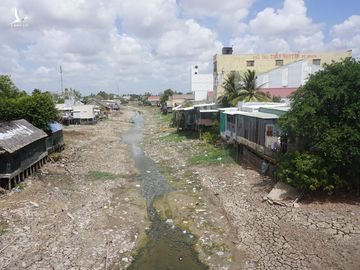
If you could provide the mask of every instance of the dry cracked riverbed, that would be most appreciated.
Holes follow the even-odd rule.
[[[305,197],[296,208],[271,205],[262,199],[275,183],[243,164],[237,164],[225,153],[217,150],[199,140],[174,134],[174,130],[151,108],[136,108],[141,111],[145,121],[142,147],[146,155],[150,157],[171,187],[171,191],[155,199],[154,206],[166,224],[179,226],[185,235],[193,235],[197,241],[195,247],[201,260],[212,269],[360,269],[360,211],[358,199],[344,198],[332,201],[326,198],[315,200]],[[147,215],[145,198],[141,195],[141,185],[129,145],[125,144],[121,138],[133,125],[134,109],[125,107],[121,112],[94,126],[72,126],[65,129],[66,148],[57,160],[47,164],[40,172],[26,180],[20,190],[0,197],[0,269],[125,269],[130,265],[137,250],[144,245],[150,223]]]

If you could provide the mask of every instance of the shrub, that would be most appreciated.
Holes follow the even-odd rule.
[[[310,189],[311,191],[322,190],[326,191],[330,193],[334,191],[334,189],[345,187],[346,182],[342,181],[340,177],[334,172],[333,168],[323,160],[320,156],[307,152],[294,151],[286,154],[279,165],[276,172],[276,176],[285,182],[300,189]]]

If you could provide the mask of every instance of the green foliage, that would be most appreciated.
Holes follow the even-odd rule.
[[[219,129],[219,122],[217,119],[213,119],[214,122],[213,126],[207,128],[205,132],[202,134],[202,138],[207,144],[211,144],[213,145],[219,142],[220,138]]]
[[[334,63],[330,65],[326,65],[324,70],[320,71],[309,78],[309,81],[292,95],[292,108],[284,117],[280,122],[281,127],[288,135],[290,139],[297,138],[300,142],[300,149],[308,152],[322,162],[312,162],[315,171],[318,167],[319,163],[327,170],[327,174],[331,177],[327,177],[323,181],[324,173],[314,176],[321,185],[313,185],[308,188],[324,189],[341,188],[344,182],[351,186],[358,184],[360,172],[360,90],[360,62],[353,59],[348,59],[338,63]],[[332,181],[333,175],[337,175],[341,180]],[[284,162],[290,166],[291,165],[282,160],[280,164]],[[282,169],[287,166],[281,165]]]
[[[106,172],[98,171],[89,171],[88,174],[89,177],[96,180],[107,179],[108,179],[112,180],[117,178],[118,176],[115,174],[110,173]]]
[[[281,102],[281,97],[279,96],[271,96],[271,101],[274,102]]]
[[[114,94],[110,93],[110,94],[104,91],[101,91],[96,94],[96,98],[102,100],[113,100],[114,98]]]
[[[223,107],[236,106],[237,102],[242,101],[248,102],[259,101],[269,101],[272,99],[266,94],[258,89],[262,86],[257,86],[256,83],[257,75],[256,77],[255,71],[247,70],[242,76],[237,72],[233,71],[228,74],[223,84],[224,90],[224,94],[218,98],[218,101]]]
[[[58,112],[55,107],[52,96],[49,92],[42,93],[39,91],[34,91],[33,96],[24,95],[20,95],[16,98],[4,98],[0,99],[0,121],[8,121],[20,119],[24,119],[28,121],[37,127],[46,131],[48,130],[48,124],[53,121],[58,119]]]
[[[66,88],[65,87],[64,92],[63,98],[65,99],[69,99],[73,98],[77,99],[81,99],[81,93],[78,91],[72,88]]]
[[[174,92],[172,89],[166,89],[163,93],[160,98],[160,103],[165,103],[169,98],[171,96],[175,93]]]
[[[307,152],[294,151],[285,155],[277,168],[276,175],[285,182],[299,189],[310,189],[311,191],[320,190],[324,190],[330,193],[337,187],[337,188],[345,186],[345,182],[335,173],[330,168],[331,164],[327,164],[324,159],[317,155]]]
[[[0,236],[5,233],[8,229],[9,228],[9,224],[5,221],[0,221]]]
[[[177,142],[183,141],[189,139],[197,139],[198,137],[198,133],[194,131],[180,131],[182,132],[177,132],[171,133],[167,135],[162,137],[162,140],[166,141]]]
[[[240,89],[240,84],[241,78],[239,72],[231,71],[233,72],[228,73],[225,79],[223,84],[224,90],[224,94],[218,98],[218,103],[219,103],[224,107],[230,107],[231,105],[231,101],[238,97],[238,92]]]
[[[54,160],[55,162],[59,161],[62,157],[62,156],[60,152],[53,152],[50,154],[50,158]]]
[[[18,97],[26,95],[27,94],[23,91],[20,91],[14,84],[11,79],[10,76],[6,75],[0,75],[0,99],[18,98]]]
[[[205,149],[202,150],[201,154],[195,155],[194,156],[190,158],[189,163],[193,165],[202,165],[223,164],[230,164],[235,163],[235,156],[236,154],[234,148],[232,147],[219,148],[211,145],[207,145]]]

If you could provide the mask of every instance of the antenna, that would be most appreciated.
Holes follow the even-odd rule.
[[[61,90],[61,95],[63,92],[63,76],[62,67],[60,64],[60,76]]]

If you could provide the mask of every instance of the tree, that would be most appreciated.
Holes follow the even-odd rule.
[[[315,190],[322,189],[330,192],[337,188],[359,186],[360,166],[360,64],[358,60],[348,59],[341,62],[328,65],[323,70],[311,75],[307,83],[292,94],[292,108],[280,122],[283,131],[287,133],[289,138],[293,140],[297,138],[300,143],[296,153],[288,153],[280,162],[278,173],[279,177],[288,182],[292,179],[292,184],[299,187],[305,187]],[[307,172],[311,172],[313,178],[311,182],[317,184],[309,185],[307,179],[308,173],[298,173],[304,170],[305,165]],[[298,155],[298,159],[291,158],[292,155]],[[315,173],[322,171],[325,167],[326,173]]]
[[[27,94],[25,93],[27,92],[21,91],[16,87],[12,81],[10,76],[6,75],[0,75],[0,99],[9,98],[16,98]]]
[[[174,92],[172,89],[166,89],[163,93],[160,98],[160,103],[162,103],[162,104],[166,102],[169,98],[171,96],[175,93]]]
[[[11,93],[5,97],[0,99],[0,121],[8,121],[20,119],[24,119],[28,121],[39,128],[44,130],[48,130],[48,124],[53,121],[58,119],[58,112],[55,107],[52,95],[48,92],[43,93],[38,89],[33,92],[32,96],[29,96],[19,91],[17,92],[20,94],[14,94],[14,90],[16,93],[16,88],[9,77],[10,81],[6,79],[6,83],[14,88],[14,89],[7,93]]]
[[[241,78],[239,72],[233,71],[229,73],[228,73],[223,83],[224,90],[224,94],[218,98],[218,103],[219,103],[224,107],[230,107],[232,104],[233,106],[232,101],[236,99],[239,95],[238,94],[240,90],[240,82]]]
[[[258,89],[262,86],[257,86],[256,82],[257,78],[255,71],[247,70],[242,76],[237,72],[233,71],[228,74],[223,84],[224,90],[224,95],[220,96],[218,100],[219,103],[226,107],[231,106],[235,106],[240,101],[250,102],[255,101],[269,101],[272,99],[266,94]]]
[[[64,99],[72,99],[70,98],[79,99],[77,100],[81,99],[81,95],[80,91],[78,91],[72,88],[65,88],[64,91]]]
[[[264,101],[271,101],[271,98],[265,93],[259,90],[262,85],[257,85],[256,81],[257,77],[255,71],[247,70],[241,77],[241,84],[240,88],[241,88],[238,93],[238,98],[235,99],[231,102],[236,104],[239,101],[251,102]]]

